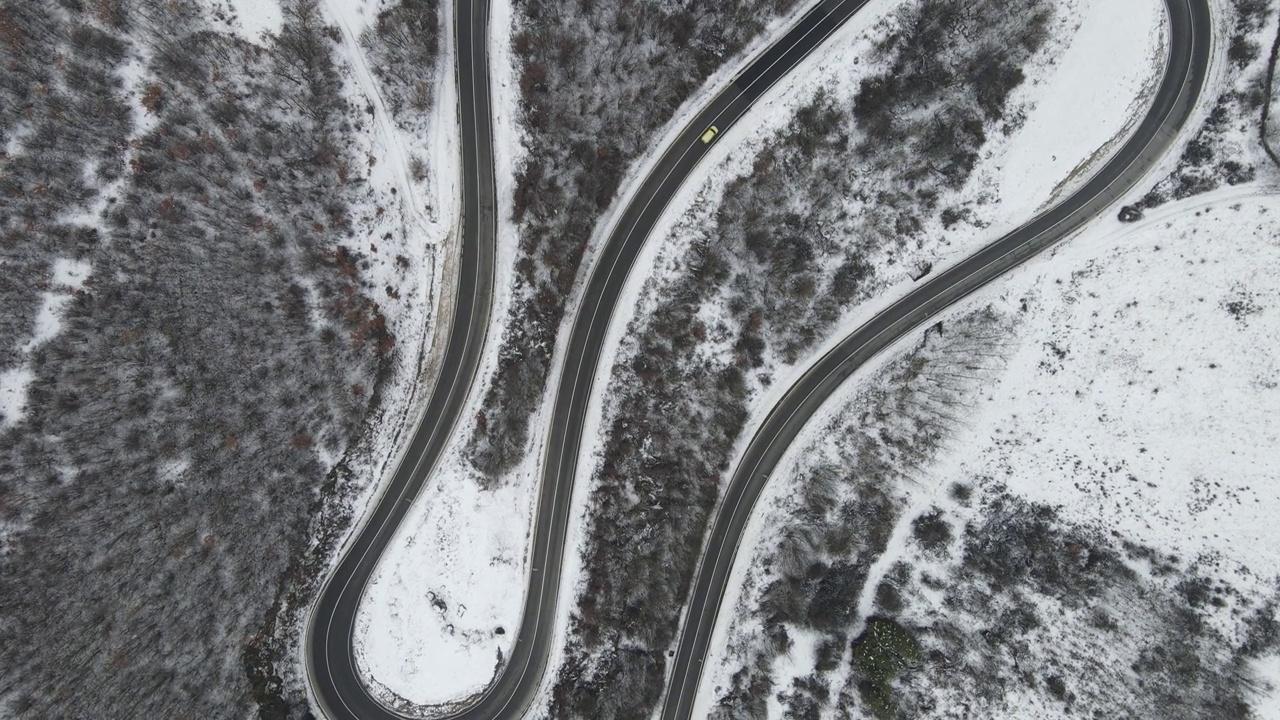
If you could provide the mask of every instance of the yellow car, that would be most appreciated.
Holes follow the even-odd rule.
[[[701,136],[702,143],[709,144],[715,139],[719,132],[718,127],[713,125],[707,128]]]

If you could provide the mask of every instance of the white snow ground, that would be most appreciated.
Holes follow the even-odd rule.
[[[823,345],[809,355],[816,358],[879,311],[910,291],[915,282],[910,275],[919,262],[932,262],[935,274],[1017,227],[1087,181],[1128,136],[1146,110],[1163,66],[1167,21],[1161,0],[1117,4],[1101,0],[1062,0],[1047,45],[1025,70],[1028,80],[1009,98],[1010,116],[1019,108],[1026,121],[1004,137],[991,137],[968,183],[954,198],[944,198],[954,206],[975,205],[975,219],[944,229],[936,218],[925,225],[923,246],[896,257],[875,258],[877,275],[887,281],[876,300],[864,304],[842,319]],[[759,388],[753,416],[742,436],[748,439],[767,413],[807,367],[804,362],[775,369],[770,387]],[[858,52],[866,46],[851,48],[833,58],[831,73],[858,64]],[[835,85],[852,98],[861,75],[832,75],[827,87]],[[686,228],[673,233],[681,247],[699,229],[694,210],[681,219]],[[1056,99],[1066,93],[1090,112],[1066,112]],[[735,176],[727,174],[708,180],[709,191],[719,191]],[[1098,56],[1123,59],[1123,66],[1098,62]],[[819,86],[814,84],[803,97],[809,97]],[[742,161],[749,168],[755,153]]]
[[[1033,312],[1001,383],[988,389],[988,399],[970,415],[971,427],[956,438],[957,452],[936,471],[947,476],[990,474],[1033,501],[1065,508],[1080,522],[1106,524],[1128,537],[1187,558],[1210,552],[1246,566],[1263,579],[1280,575],[1280,526],[1273,521],[1280,509],[1280,415],[1280,272],[1280,197],[1254,195],[1256,188],[1221,192],[1161,209],[1135,228],[1108,222],[995,288],[1012,305],[1027,297]]]
[[[967,415],[967,424],[948,443],[950,451],[919,473],[926,481],[909,491],[917,503],[948,504],[939,488],[948,479],[986,477],[1005,484],[1013,494],[1061,509],[1063,521],[1114,529],[1125,538],[1211,567],[1245,591],[1267,591],[1280,575],[1280,527],[1273,520],[1280,512],[1280,416],[1280,284],[1280,197],[1263,195],[1257,186],[1224,191],[1164,207],[1135,227],[1104,221],[1046,258],[1036,260],[949,313],[989,303],[1013,315],[1027,302],[1003,372],[987,385]],[[747,565],[787,518],[768,512],[753,519],[734,575],[742,582]],[[723,664],[734,612],[721,618],[699,708],[705,708],[712,688],[725,685],[732,668]],[[780,469],[760,506],[787,495],[798,473],[795,467]],[[809,424],[795,448],[813,447],[840,401]],[[840,392],[845,401],[858,386],[875,380],[871,367]],[[1275,679],[1280,657],[1257,663],[1261,677]],[[1258,699],[1264,718],[1276,715],[1275,693]],[[879,565],[886,568],[905,544],[892,542]],[[910,347],[902,344],[879,365]]]
[[[20,421],[25,413],[27,392],[27,388],[35,377],[29,368],[24,365],[18,367],[6,369],[0,372],[0,419],[0,426]]]
[[[263,35],[277,35],[283,24],[283,15],[279,0],[213,0],[209,3],[213,17],[222,21],[231,29],[237,32],[251,42],[260,42]]]

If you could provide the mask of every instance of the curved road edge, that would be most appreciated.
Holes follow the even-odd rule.
[[[1105,210],[1143,178],[1149,169],[1162,157],[1192,113],[1207,74],[1213,37],[1208,0],[1166,0],[1171,26],[1169,52],[1163,77],[1150,109],[1133,136],[1080,190],[1054,207],[917,288],[861,326],[813,364],[772,409],[744,452],[725,494],[696,577],[676,653],[661,716],[665,720],[691,717],[703,666],[744,528],[768,479],[794,438],[825,400],[865,362],[936,314],[1066,237]]]
[[[361,678],[354,657],[354,630],[359,604],[379,560],[443,452],[465,404],[477,372],[488,329],[494,282],[496,247],[496,204],[487,48],[489,9],[487,0],[455,0],[453,21],[461,137],[462,183],[462,225],[458,279],[443,360],[429,402],[396,471],[362,524],[347,543],[342,557],[322,587],[312,607],[306,632],[305,663],[310,695],[325,716],[334,720],[412,717],[388,708],[371,695]]]
[[[445,716],[449,718],[521,717],[535,701],[547,666],[557,607],[561,564],[584,417],[604,339],[624,283],[654,225],[708,147],[698,139],[707,125],[716,123],[724,133],[766,92],[870,0],[819,0],[784,36],[768,48],[713,99],[672,142],[627,203],[596,262],[577,311],[556,396],[535,517],[528,587],[520,630],[510,658],[495,681],[473,703]],[[475,378],[491,303],[496,242],[494,176],[487,49],[488,33],[488,0],[455,0],[454,33],[464,169],[462,254],[456,304],[440,375],[426,410],[397,471],[320,592],[309,617],[305,653],[307,678],[312,697],[324,715],[333,720],[414,718],[374,699],[360,676],[353,653],[355,620],[360,600],[381,556],[443,451]]]

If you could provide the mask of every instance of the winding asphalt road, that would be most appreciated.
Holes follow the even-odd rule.
[[[598,371],[601,351],[621,290],[653,226],[708,148],[698,137],[709,124],[718,126],[722,135],[773,85],[863,6],[868,0],[823,0],[719,94],[683,129],[634,193],[597,259],[575,318],[555,398],[535,519],[526,602],[514,649],[496,681],[473,703],[450,718],[511,718],[523,716],[535,698],[550,655],[572,491],[588,401]],[[1203,0],[1168,0],[1174,20],[1173,52],[1155,107],[1132,140],[1098,177],[1062,205],[913,292],[827,355],[789,392],[758,433],[733,480],[698,577],[689,617],[697,620],[682,635],[664,717],[688,717],[710,634],[741,530],[767,475],[788,443],[822,400],[865,359],[933,314],[1070,231],[1109,205],[1162,152],[1190,109],[1204,75],[1208,41],[1208,16]],[[353,648],[355,616],[367,582],[411,503],[434,468],[454,428],[476,374],[488,324],[493,281],[496,226],[487,58],[488,7],[486,0],[454,0],[463,158],[463,238],[457,298],[440,378],[400,467],[323,588],[311,615],[306,652],[307,671],[314,696],[325,715],[336,720],[411,717],[380,704],[365,687],[355,666]]]
[[[933,316],[1063,238],[1108,209],[1160,159],[1191,114],[1206,76],[1212,42],[1210,12],[1206,0],[1166,0],[1171,31],[1165,71],[1152,106],[1132,137],[1108,163],[1077,192],[1054,207],[923,284],[861,326],[813,364],[772,409],[750,443],[736,469],[714,523],[698,571],[675,656],[661,717],[668,720],[691,717],[704,661],[721,606],[743,530],[768,479],[788,447],[818,408],[846,379],[873,356]]]
[[[637,190],[606,243],[594,267],[575,320],[555,402],[534,527],[529,584],[520,630],[513,651],[497,679],[476,702],[447,717],[457,718],[513,718],[523,716],[535,698],[548,660],[556,612],[565,537],[584,417],[603,344],[620,292],[648,235],[679,187],[710,148],[698,139],[709,124],[726,132],[759,97],[865,4],[868,0],[822,0],[721,92],[680,133]],[[382,705],[362,682],[354,657],[354,629],[359,603],[379,559],[441,455],[461,413],[476,374],[488,324],[493,284],[496,227],[488,63],[487,59],[488,7],[486,0],[455,0],[454,35],[458,52],[458,80],[463,152],[463,236],[457,300],[440,378],[400,467],[323,588],[311,614],[306,651],[307,674],[315,699],[327,718],[342,720],[413,717]]]

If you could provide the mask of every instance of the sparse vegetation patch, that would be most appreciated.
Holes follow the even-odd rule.
[[[1269,58],[1260,48],[1268,46],[1275,35],[1273,3],[1269,0],[1231,0],[1229,16],[1225,19],[1231,28],[1228,55],[1227,80],[1209,115],[1192,140],[1185,146],[1177,167],[1170,175],[1160,181],[1137,203],[1130,207],[1138,212],[1206,192],[1225,185],[1236,185],[1252,181],[1256,177],[1258,161],[1266,162],[1260,137],[1271,137],[1275,129],[1268,129],[1265,102],[1270,95],[1265,82],[1272,74],[1268,72]]]

